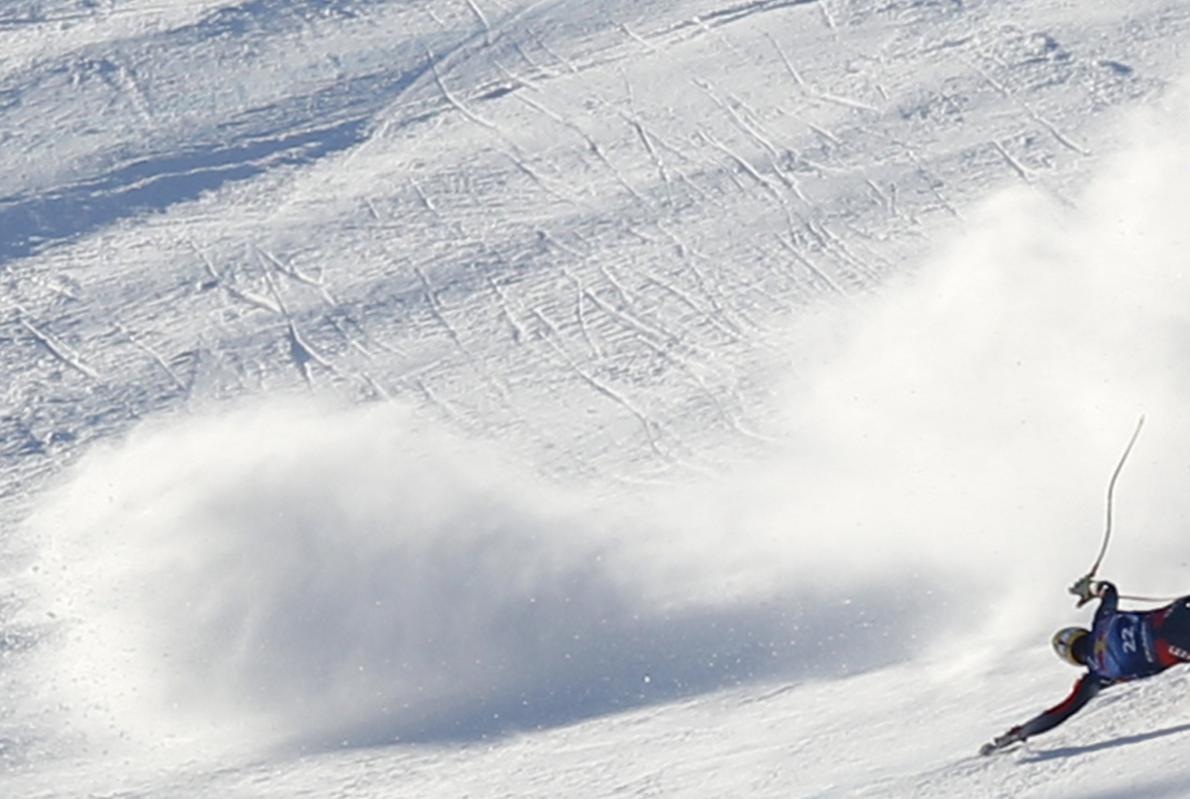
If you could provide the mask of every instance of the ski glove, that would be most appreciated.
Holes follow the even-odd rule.
[[[1069,589],[1069,592],[1079,598],[1077,606],[1081,607],[1092,600],[1093,598],[1102,597],[1106,587],[1108,584],[1104,581],[1093,581],[1089,574],[1076,581]]]
[[[1092,576],[1089,574],[1076,581],[1069,589],[1069,593],[1078,597],[1077,607],[1081,607],[1092,599],[1096,594],[1094,585],[1092,581]]]
[[[1014,743],[1025,741],[1025,738],[1020,725],[1012,728],[1005,733],[993,739],[993,741],[984,744],[979,750],[981,755],[986,756],[1005,748]]]

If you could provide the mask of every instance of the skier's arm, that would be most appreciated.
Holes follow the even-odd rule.
[[[1106,617],[1117,612],[1118,606],[1118,593],[1116,587],[1110,581],[1099,581],[1094,583],[1092,587],[1093,595],[1101,598],[1101,603],[1095,614],[1094,625],[1098,625]]]
[[[1064,701],[1040,714],[1021,725],[1014,727],[981,748],[981,753],[985,755],[1009,745],[1050,730],[1067,720],[1089,702],[1100,690],[1102,686],[1098,679],[1088,673],[1077,682],[1072,692]]]
[[[1061,703],[1047,710],[1016,728],[1021,740],[1050,730],[1067,720],[1089,702],[1102,689],[1099,680],[1088,673],[1079,680],[1069,696]]]

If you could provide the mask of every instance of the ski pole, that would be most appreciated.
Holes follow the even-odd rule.
[[[1141,415],[1134,431],[1110,479],[1107,493],[1105,534],[1098,555],[1088,573],[1078,580],[1069,588],[1069,592],[1074,595],[1080,597],[1080,606],[1090,594],[1090,583],[1101,564],[1106,553],[1112,532],[1113,506],[1114,491],[1116,483],[1124,465],[1138,438],[1146,418]]]

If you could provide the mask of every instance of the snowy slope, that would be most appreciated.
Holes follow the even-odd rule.
[[[1061,590],[1095,556],[1106,477],[1139,412],[1150,424],[1123,480],[1109,575],[1136,593],[1185,592],[1186,344],[1186,56],[1190,10],[1174,0],[1117,3],[788,0],[578,3],[558,0],[103,2],[21,0],[0,7],[0,546],[6,573],[0,604],[0,788],[18,796],[1184,795],[1185,673],[1111,691],[1064,728],[1002,758],[974,758],[979,743],[1059,699],[1073,678],[1043,647],[1050,629],[1076,621]]]

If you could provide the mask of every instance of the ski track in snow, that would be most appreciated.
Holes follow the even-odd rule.
[[[1119,689],[1055,733],[997,759],[970,757],[983,740],[1061,698],[1068,677],[1036,646],[1063,605],[1032,619],[1020,607],[1054,598],[1031,586],[994,614],[1011,546],[1050,530],[1026,576],[1067,580],[1097,522],[1099,466],[1140,401],[1168,426],[1128,489],[1161,568],[1141,573],[1142,553],[1112,553],[1127,577],[1176,581],[1188,555],[1172,530],[1180,471],[1183,394],[1175,268],[1182,195],[1165,185],[1184,152],[1134,115],[1172,107],[1190,33],[1190,11],[1174,0],[1074,11],[1061,2],[935,3],[922,0],[608,0],[301,0],[23,0],[0,10],[0,538],[8,582],[0,594],[0,791],[11,796],[888,796],[1021,795],[1174,796],[1186,792],[1184,674]],[[953,661],[946,642],[973,615],[990,616]],[[485,454],[476,468],[453,455],[464,437]],[[187,726],[160,707],[209,710]],[[136,644],[112,647],[116,634],[144,623]],[[209,743],[222,731],[246,737],[228,751]],[[1051,491],[1054,457],[1071,483]],[[171,637],[174,620],[194,633],[184,646]],[[338,643],[315,656],[323,629]]]

